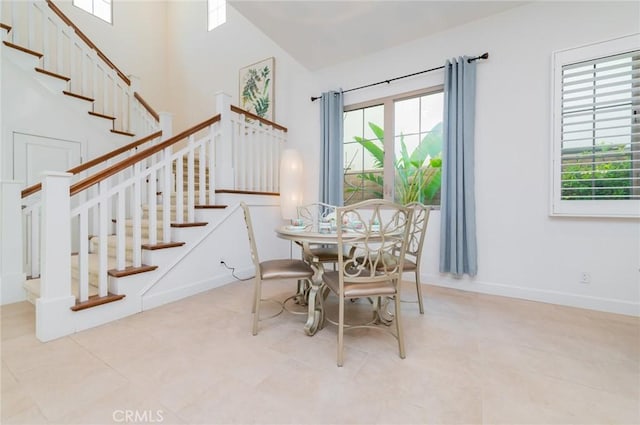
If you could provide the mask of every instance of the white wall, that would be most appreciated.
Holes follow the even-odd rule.
[[[309,72],[228,4],[227,11],[227,22],[211,32],[207,31],[206,1],[191,1],[187,2],[169,2],[167,12],[169,18],[169,35],[168,49],[169,55],[169,94],[175,114],[174,129],[181,129],[194,125],[215,114],[215,93],[224,92],[230,95],[232,104],[239,105],[238,97],[239,87],[238,75],[240,68],[269,57],[275,57],[275,121],[289,129],[288,144],[305,150],[314,142],[315,133],[308,130],[306,123],[317,108],[307,100],[312,93]]]
[[[389,50],[318,72],[317,77],[323,90],[341,87],[345,89],[441,65],[449,57],[490,52],[489,60],[479,63],[477,77],[476,158],[476,181],[479,272],[474,279],[454,279],[438,273],[439,212],[434,214],[427,243],[423,271],[425,282],[468,290],[499,294],[630,314],[640,314],[640,226],[637,220],[553,218],[549,216],[551,72],[551,55],[553,51],[618,37],[640,31],[640,5],[636,2],[592,2],[582,3],[538,2],[521,7]],[[349,104],[441,83],[443,73],[436,72],[392,84],[346,94],[344,103]],[[581,271],[591,273],[591,284],[579,284]]]
[[[82,156],[86,160],[132,141],[126,137],[112,135],[109,131],[111,124],[88,116],[87,111],[91,110],[91,104],[85,102],[81,107],[72,106],[73,100],[63,100],[62,90],[67,88],[64,84],[54,90],[55,82],[51,81],[48,88],[35,80],[37,74],[30,68],[24,66],[28,59],[27,55],[11,52],[4,46],[1,53],[5,59],[23,55],[19,61],[25,70],[15,72],[12,64],[3,64],[3,88],[2,92],[3,118],[1,135],[0,178],[13,179],[13,132],[18,131],[48,137],[76,141],[83,144]],[[72,20],[123,73],[141,78],[139,92],[158,112],[166,109],[166,5],[162,2],[142,1],[118,2],[114,10],[114,25],[109,24],[71,5],[71,0],[56,0],[55,4]],[[77,125],[68,126],[69,122]]]
[[[46,81],[46,85],[36,78],[38,74],[32,70],[36,62],[26,62],[31,67],[17,65],[23,60],[32,58],[19,57],[21,53],[3,53],[0,77],[3,87],[0,103],[3,111],[1,132],[2,142],[0,146],[0,178],[10,180],[19,178],[26,171],[13,168],[22,166],[14,155],[16,137],[14,133],[18,133],[78,143],[81,147],[82,158],[93,158],[130,142],[127,136],[116,135],[109,132],[111,122],[90,116],[91,104],[62,94],[63,87],[57,87],[58,81]],[[18,60],[14,61],[12,57],[17,57]]]

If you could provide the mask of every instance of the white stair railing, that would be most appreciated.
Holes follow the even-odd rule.
[[[23,243],[24,248],[23,263],[26,276],[30,278],[36,278],[40,276],[41,231],[40,226],[40,220],[42,205],[38,184],[22,190],[23,197],[21,202],[22,208]],[[111,166],[134,155],[137,151],[159,143],[163,133],[156,132],[120,148],[70,170],[70,184],[74,184],[80,180]],[[71,200],[73,206],[97,195],[97,187],[93,187]],[[99,222],[97,212],[88,219],[88,224],[91,230],[91,234],[97,234]],[[131,169],[119,174],[118,178],[122,179],[131,175]],[[74,243],[72,247],[73,252],[77,252],[79,247]],[[102,162],[102,157],[110,157]]]
[[[264,192],[279,192],[279,168],[271,165],[279,163],[280,147],[284,141],[286,134],[281,130],[263,125],[257,121],[247,120],[245,114],[231,114],[232,127],[232,136],[234,180],[234,190]]]
[[[48,294],[44,286],[57,281],[54,293],[61,297],[59,281],[55,275],[44,276],[45,273],[56,273],[60,269],[46,264],[49,258],[60,258],[61,250],[69,258],[73,257],[74,266],[60,277],[65,279],[68,295],[73,295],[78,303],[86,302],[92,292],[102,297],[109,293],[109,275],[111,270],[121,272],[128,268],[144,267],[142,260],[142,244],[154,245],[172,242],[171,226],[187,225],[196,219],[196,205],[216,205],[216,190],[229,190],[273,193],[279,191],[278,174],[281,145],[285,142],[286,129],[276,124],[260,119],[234,106],[226,111],[177,135],[134,154],[129,158],[70,185],[68,202],[59,202],[43,193],[43,198],[51,203],[42,205],[41,214],[61,214],[57,206],[63,205],[69,218],[71,242],[64,246],[41,242],[41,294]],[[56,327],[56,319],[43,317],[37,317],[37,326]],[[65,330],[43,330],[37,333],[44,335],[58,335]],[[237,157],[220,158],[219,152],[229,152]],[[99,242],[91,249],[90,237],[97,237]],[[54,315],[53,308],[42,310],[43,315]],[[45,228],[36,230],[44,235],[51,233]],[[218,181],[239,181],[229,186]],[[145,221],[141,214],[145,208],[148,213]],[[45,217],[42,217],[41,223],[53,223]],[[242,143],[242,149],[233,148],[235,143]],[[250,117],[251,122],[242,122],[243,117]],[[155,195],[162,186],[162,197]],[[220,95],[219,100],[223,104],[225,95]],[[46,296],[41,295],[42,302],[47,303]],[[127,248],[127,240],[134,242]],[[170,216],[173,208],[176,217]]]
[[[194,188],[197,177],[200,188],[208,186],[201,172],[196,178],[195,167],[196,158],[202,167],[213,169],[213,155],[207,155],[214,150],[214,144],[219,131],[219,116],[198,126],[187,135],[179,135],[136,154],[127,161],[107,169],[106,178],[92,176],[73,185],[70,191],[71,195],[79,194],[89,187],[98,188],[91,197],[71,210],[71,221],[77,228],[77,243],[80,247],[77,257],[78,264],[72,276],[78,285],[79,302],[87,301],[90,291],[89,284],[97,287],[98,295],[106,296],[108,292],[108,273],[110,269],[123,270],[127,267],[142,268],[142,245],[154,245],[171,242],[171,209],[175,206],[176,216],[174,223],[186,223],[183,213],[184,186],[188,187],[187,219],[191,222],[195,220]],[[176,170],[175,197],[163,195],[161,205],[157,203],[157,182],[160,176],[170,175]],[[109,263],[107,240],[115,235],[115,263]],[[89,268],[91,254],[97,257],[97,281],[91,281]],[[91,236],[97,237],[100,242],[96,252],[91,252],[85,244]],[[215,204],[215,190],[205,193],[205,204]],[[96,215],[98,223],[97,233],[92,233],[89,223]],[[174,144],[185,139],[189,142],[182,148],[173,153]],[[187,157],[187,182],[182,182],[182,167]],[[145,225],[140,212],[146,203],[148,218]],[[132,238],[134,246],[130,247],[131,255],[127,258],[127,237]],[[125,179],[118,179],[121,172],[132,172]],[[162,210],[162,220],[158,219],[159,206]],[[115,229],[109,225],[115,217]],[[131,216],[126,215],[127,210],[134,211]],[[157,238],[161,230],[162,239]],[[123,169],[113,171],[114,167]],[[143,231],[148,235],[143,237]]]
[[[70,79],[68,83],[68,92],[88,98],[93,99],[93,112],[115,118],[113,130],[140,135],[148,134],[159,129],[157,115],[135,91],[135,84],[106,57],[60,10],[50,1],[15,0],[0,2],[0,23],[11,26],[11,30],[7,35],[7,41],[13,44],[41,54],[40,68]]]
[[[217,189],[226,189],[251,192],[267,192],[274,193],[279,192],[279,168],[281,147],[286,140],[287,129],[275,123],[262,119],[251,113],[229,104],[229,96],[221,93],[217,98],[218,109],[222,111],[222,120],[221,127],[222,141],[217,148],[216,155],[223,159],[219,163],[216,173],[218,177]]]

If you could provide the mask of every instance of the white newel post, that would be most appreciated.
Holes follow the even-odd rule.
[[[235,189],[234,180],[233,157],[232,125],[231,121],[230,96],[224,93],[216,93],[216,111],[221,115],[220,128],[220,136],[215,145],[215,173],[216,189],[227,189],[231,190]]]
[[[42,263],[41,276],[41,295],[36,301],[36,337],[41,341],[47,341],[70,334],[74,332],[73,313],[70,309],[75,303],[75,298],[71,292],[71,238],[70,199],[69,190],[72,174],[60,172],[45,172],[43,176],[42,191],[42,208],[41,259]]]
[[[159,112],[159,125],[162,132],[161,140],[163,141],[168,139],[173,136],[172,128],[173,114],[168,112]]]
[[[173,179],[171,163],[169,159],[171,156],[173,150],[171,146],[164,149],[163,152],[156,154],[158,161],[164,161],[165,165],[160,170],[158,174],[158,191],[169,194],[173,185]],[[165,141],[171,138],[173,135],[172,125],[173,121],[173,114],[168,112],[159,112],[159,124],[162,135],[159,141]],[[163,203],[168,202],[165,206],[167,209],[170,201],[170,196],[163,196]],[[170,216],[166,214],[165,220],[169,221]],[[170,235],[165,232],[165,239]]]
[[[146,126],[141,115],[134,106],[135,99],[134,98],[134,93],[140,90],[141,83],[140,82],[140,77],[133,75],[127,75],[128,80],[129,78],[130,83],[128,91],[129,98],[127,115],[128,114],[129,131],[137,135],[145,135]]]
[[[21,189],[24,183],[13,181],[1,181],[0,186],[0,300],[1,305],[13,303],[26,300],[26,293],[23,287],[25,280],[25,274],[23,270],[23,244],[21,208]]]

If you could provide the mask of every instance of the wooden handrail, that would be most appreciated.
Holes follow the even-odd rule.
[[[268,120],[250,112],[233,105],[231,105],[231,110],[236,113],[245,115],[252,119],[254,119],[280,130],[287,132],[287,128],[276,123]]]
[[[70,195],[72,196],[94,185],[119,172],[126,169],[134,164],[147,158],[154,154],[159,152],[193,134],[221,120],[219,113],[213,117],[172,137],[161,143],[150,147],[134,155],[92,175],[74,184],[70,188]]]
[[[21,197],[23,198],[27,197],[36,192],[40,191],[42,187],[42,183],[41,182],[34,185],[28,187],[21,191]]]
[[[158,131],[138,140],[109,152],[105,154],[65,171],[74,175],[93,167],[98,164],[108,160],[127,151],[156,138],[162,136],[162,131]],[[21,190],[21,197],[24,198],[40,191],[42,187],[42,183],[38,183]]]
[[[159,115],[141,96],[138,92],[134,92],[134,98],[137,99],[140,104],[154,117],[157,122],[160,120]]]
[[[92,49],[96,52],[99,57],[111,68],[112,68],[125,83],[130,86],[131,82],[123,72],[119,70],[107,56],[101,51],[97,47],[75,24],[54,4],[52,0],[46,0],[48,5],[56,15],[60,17],[69,27],[71,27],[78,36],[81,39]]]

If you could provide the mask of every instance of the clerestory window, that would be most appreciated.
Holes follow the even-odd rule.
[[[223,24],[226,22],[226,0],[208,0],[208,30],[210,31]]]
[[[103,20],[108,23],[112,24],[112,4],[111,0],[73,0],[73,5]]]

